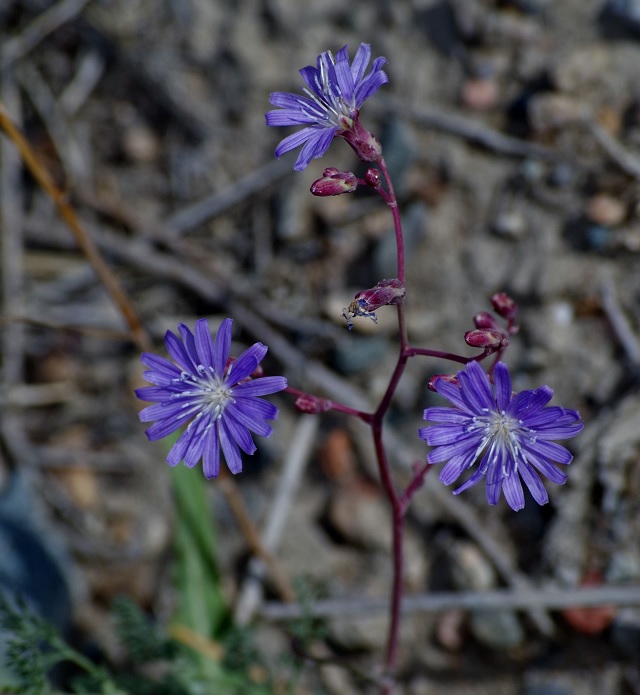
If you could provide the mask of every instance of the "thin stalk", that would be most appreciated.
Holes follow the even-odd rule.
[[[285,392],[298,397],[306,397],[311,399],[316,403],[318,410],[312,412],[326,412],[331,410],[354,416],[359,418],[369,425],[372,421],[372,414],[356,409],[350,407],[338,402],[333,401],[329,399],[322,398],[290,386],[286,386]]]
[[[382,441],[383,420],[407,364],[409,344],[403,302],[397,306],[398,327],[400,338],[400,348],[397,361],[386,390],[373,416],[371,424],[381,482],[392,509],[392,533],[393,579],[390,606],[390,618],[385,659],[385,678],[382,688],[383,695],[391,695],[394,688],[393,676],[397,658],[403,588],[403,536],[406,493],[400,496],[393,483],[389,463]],[[382,157],[378,163],[385,180],[387,189],[383,197],[393,215],[397,254],[397,277],[404,286],[405,280],[404,245],[402,225],[392,181],[384,160]]]
[[[405,284],[405,265],[404,242],[400,214],[394,189],[390,175],[383,157],[381,157],[377,164],[384,177],[387,189],[387,194],[385,200],[393,215],[397,252],[398,278],[403,285]]]

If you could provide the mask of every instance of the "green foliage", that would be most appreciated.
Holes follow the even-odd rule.
[[[200,652],[191,652],[196,665],[199,680],[215,686],[226,695],[267,695],[271,691],[262,685],[253,683],[247,675],[252,667],[260,665],[257,652],[251,645],[249,633],[233,628],[230,615],[222,593],[220,577],[215,561],[216,553],[216,537],[206,493],[207,482],[199,472],[182,467],[170,471],[176,507],[175,553],[174,574],[179,603],[174,619],[179,624],[206,638],[215,640],[224,646],[225,657],[217,662]],[[212,692],[205,689],[204,693]]]
[[[299,618],[287,622],[287,629],[292,638],[296,640],[305,648],[314,641],[324,640],[328,633],[328,627],[326,620],[313,616],[311,609],[313,603],[328,598],[328,588],[316,579],[309,577],[300,576],[294,578],[293,582],[297,600],[303,609],[303,615]]]
[[[0,684],[3,693],[19,693],[23,695],[47,695],[53,692],[48,677],[50,671],[57,663],[70,662],[83,669],[92,677],[92,690],[84,692],[93,695],[125,695],[105,672],[68,645],[48,622],[31,611],[25,602],[20,599],[13,601],[4,595],[0,595],[0,626],[4,632],[6,648],[4,652],[5,666],[13,676],[9,682]]]
[[[51,684],[50,673],[53,666],[62,662],[73,662],[78,673],[73,677],[72,692],[81,695],[209,695],[214,692],[229,695],[271,695],[268,673],[253,642],[251,631],[234,628],[222,593],[220,576],[215,563],[217,545],[203,477],[184,467],[170,472],[176,505],[174,569],[173,574],[178,601],[174,622],[194,633],[221,646],[221,658],[214,658],[203,650],[180,643],[174,639],[128,598],[118,598],[113,605],[113,616],[116,632],[127,656],[126,667],[108,671],[92,662],[65,642],[49,623],[32,612],[24,602],[10,600],[0,595],[0,626],[5,644],[4,653],[9,675],[0,670],[0,692],[13,695],[60,695]]]
[[[138,663],[144,663],[154,661],[170,660],[176,656],[177,646],[158,626],[147,617],[133,601],[126,597],[119,597],[112,603],[112,612],[117,633],[124,648],[133,662]]]
[[[50,627],[43,621],[28,611],[25,603],[21,600],[16,601],[14,606],[5,595],[0,595],[0,626],[7,635],[4,659],[6,667],[11,671],[15,678],[16,682],[25,688],[25,695],[37,695],[48,692],[46,682],[46,669],[40,645],[46,641],[51,641]]]
[[[171,471],[171,480],[176,505],[175,554],[175,584],[180,601],[175,618],[176,622],[186,626],[201,635],[211,638],[219,636],[229,624],[229,614],[221,590],[219,573],[215,564],[216,550],[216,541],[211,512],[208,506],[205,487],[206,481],[198,471],[180,467]]]
[[[0,689],[3,694],[28,695],[53,695],[54,691],[48,679],[48,673],[55,664],[66,661],[75,663],[83,672],[73,679],[72,692],[81,695],[208,695],[212,692],[220,692],[226,695],[270,695],[271,690],[263,684],[252,682],[248,675],[251,667],[259,664],[258,652],[250,644],[250,635],[236,630],[229,630],[225,644],[226,653],[233,656],[220,663],[209,660],[213,665],[208,678],[203,673],[199,655],[177,643],[147,617],[135,603],[123,597],[114,603],[113,612],[117,634],[129,657],[129,666],[121,672],[111,674],[91,662],[61,639],[53,627],[41,618],[33,614],[23,602],[12,602],[0,595],[0,625],[7,635],[5,657],[13,675],[11,682],[0,683]]]

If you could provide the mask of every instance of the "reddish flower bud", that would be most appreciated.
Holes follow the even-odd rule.
[[[379,161],[382,155],[382,148],[378,140],[365,128],[361,124],[356,110],[355,119],[351,122],[346,122],[341,126],[345,129],[339,135],[345,139],[353,149],[361,160],[367,162],[375,162]]]
[[[517,311],[517,305],[515,301],[505,293],[496,293],[491,298],[492,305],[498,314],[509,321],[513,320],[515,318]]]
[[[498,323],[494,317],[487,312],[482,311],[477,314],[473,317],[474,324],[477,329],[487,329],[499,331],[500,327]]]
[[[347,320],[349,329],[351,329],[353,324],[351,319],[360,316],[366,316],[377,322],[375,311],[382,306],[398,304],[403,300],[406,292],[403,284],[397,278],[380,280],[374,288],[362,291],[355,295],[354,301],[350,304],[348,308],[343,309],[343,316]]]
[[[464,338],[466,343],[472,347],[496,349],[500,347],[506,347],[508,340],[501,331],[488,329],[476,329],[471,331],[466,332]]]
[[[436,392],[435,385],[438,380],[443,380],[458,386],[458,377],[454,374],[437,374],[432,376],[429,380],[427,384],[427,388],[432,392]]]
[[[364,179],[367,185],[375,189],[379,188],[381,184],[381,178],[379,170],[375,168],[371,167],[368,168]]]
[[[323,177],[317,180],[311,185],[310,190],[313,195],[324,197],[338,195],[355,191],[358,185],[358,180],[354,174],[350,172],[342,172],[335,168],[326,168],[323,173]]]
[[[331,409],[333,405],[331,401],[308,394],[303,394],[296,397],[295,404],[296,408],[301,412],[311,414],[316,414],[325,412]]]

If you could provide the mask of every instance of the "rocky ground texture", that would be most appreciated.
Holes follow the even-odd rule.
[[[350,333],[341,314],[356,292],[394,275],[395,254],[390,213],[371,195],[315,199],[307,191],[324,167],[357,168],[353,152],[340,141],[302,173],[293,172],[293,156],[275,162],[272,152],[284,133],[264,126],[270,91],[299,91],[299,70],[324,50],[367,43],[388,60],[389,83],[362,108],[362,120],[381,140],[400,198],[408,248],[407,317],[412,344],[472,355],[462,338],[494,292],[507,291],[519,302],[522,328],[505,354],[517,389],[549,384],[558,403],[581,411],[585,432],[569,444],[575,455],[566,486],[550,489],[551,504],[514,513],[504,504],[488,509],[481,488],[454,499],[432,476],[414,499],[407,526],[406,590],[409,597],[447,591],[571,589],[585,583],[611,590],[609,605],[588,611],[551,606],[470,610],[464,605],[408,612],[403,623],[398,691],[410,695],[626,695],[640,693],[640,605],[616,604],[614,589],[640,587],[640,206],[640,2],[629,0],[413,0],[356,2],[276,0],[11,0],[0,5],[0,99],[78,215],[103,260],[118,278],[159,353],[165,330],[206,315],[214,326],[232,316],[235,352],[258,340],[270,346],[266,369],[287,376],[291,385],[355,404],[380,398],[396,359],[394,310],[380,310],[378,325],[361,318]],[[140,358],[121,313],[46,194],[25,171],[12,141],[0,140],[0,223],[2,227],[2,492],[0,517],[42,528],[62,567],[76,631],[111,656],[116,652],[107,616],[109,603],[122,592],[163,620],[176,602],[169,571],[175,513],[163,446],[147,443],[132,390],[142,385]],[[273,523],[271,546],[287,578],[303,577],[324,596],[352,605],[353,613],[330,616],[315,655],[345,660],[352,668],[308,663],[295,687],[298,693],[375,693],[357,673],[372,672],[384,647],[390,575],[390,522],[366,430],[342,415],[301,416],[282,393],[274,433],[236,481],[249,512],[261,528]],[[239,532],[221,485],[206,486],[219,536],[218,559],[224,592],[240,620],[252,622],[257,645],[274,664],[291,645],[279,626],[277,588],[267,582],[268,603],[251,597],[247,541]],[[436,360],[413,359],[388,416],[395,475],[406,482],[411,462],[425,457],[424,443],[416,437],[424,407],[439,400],[425,388],[429,376],[451,368]]]

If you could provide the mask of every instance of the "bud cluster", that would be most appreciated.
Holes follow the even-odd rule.
[[[475,329],[466,332],[464,338],[466,343],[471,347],[484,348],[486,355],[508,347],[510,336],[518,332],[519,328],[515,324],[515,317],[517,313],[517,305],[513,299],[504,293],[496,293],[491,298],[492,305],[496,313],[508,322],[504,327],[495,317],[486,311],[482,311],[474,316]]]

